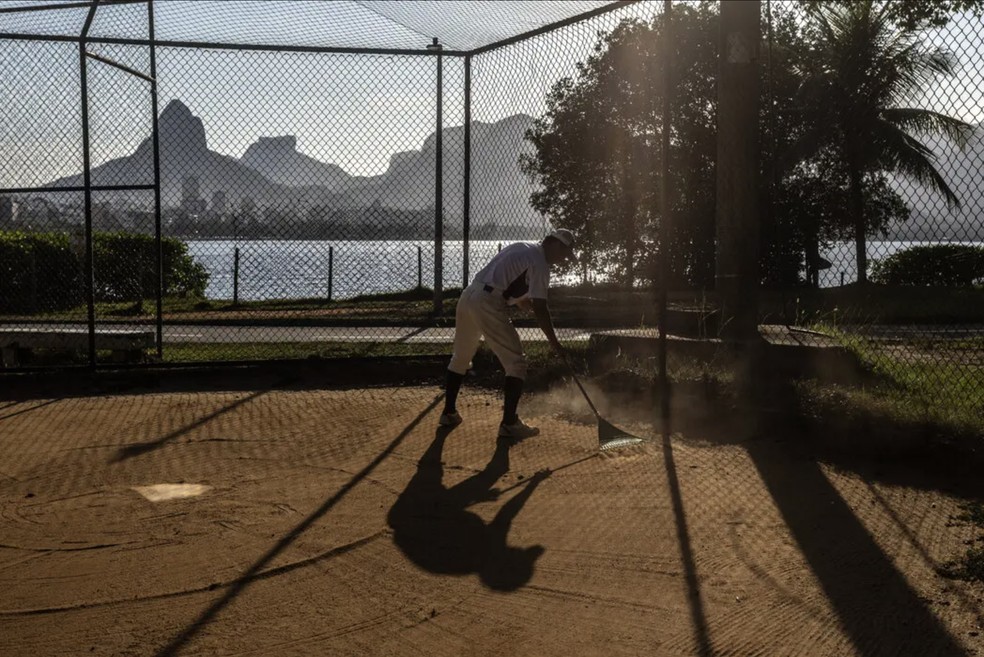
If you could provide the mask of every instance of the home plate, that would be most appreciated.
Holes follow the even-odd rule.
[[[134,490],[151,502],[155,502],[192,497],[200,495],[209,490],[211,486],[199,484],[171,484],[165,483],[153,485],[132,487]]]

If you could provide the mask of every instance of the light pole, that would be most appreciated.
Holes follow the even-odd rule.
[[[759,180],[758,141],[760,10],[760,0],[723,0],[720,11],[721,27],[719,50],[717,185],[716,221],[717,241],[716,266],[716,288],[721,304],[722,333],[733,340],[753,340],[758,337],[757,306],[759,235],[758,194]]]

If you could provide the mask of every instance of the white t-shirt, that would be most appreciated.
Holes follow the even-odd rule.
[[[549,285],[550,271],[542,245],[538,243],[517,242],[503,248],[476,276],[476,280],[502,291],[508,300],[513,302],[526,297],[546,300]]]

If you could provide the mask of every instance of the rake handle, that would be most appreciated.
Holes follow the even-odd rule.
[[[596,417],[600,419],[600,414],[588,395],[585,389],[579,379],[574,369],[566,355],[559,347],[555,347],[558,354],[567,366],[573,379],[583,396],[585,400]]]

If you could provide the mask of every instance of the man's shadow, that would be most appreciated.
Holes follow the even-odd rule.
[[[550,473],[542,470],[529,479],[523,489],[501,507],[492,521],[487,524],[478,515],[466,509],[473,504],[497,499],[499,493],[492,487],[508,470],[510,441],[499,438],[493,457],[483,470],[449,488],[443,485],[442,451],[450,429],[442,427],[437,430],[434,440],[418,462],[417,471],[388,514],[388,523],[394,532],[394,541],[404,554],[419,567],[433,573],[452,575],[477,574],[484,585],[494,590],[511,591],[518,589],[531,579],[536,561],[545,550],[539,545],[523,548],[507,545],[507,538],[511,523],[541,481]]]

